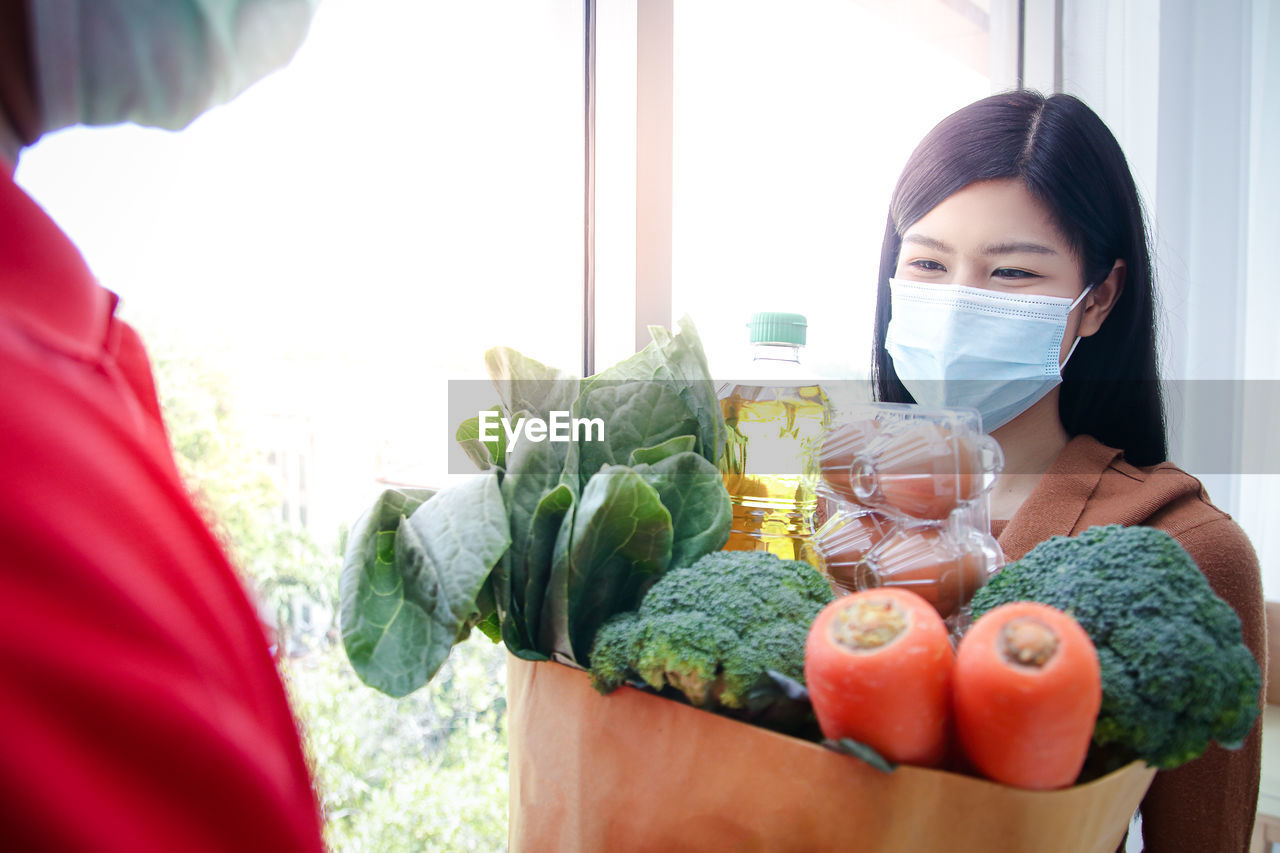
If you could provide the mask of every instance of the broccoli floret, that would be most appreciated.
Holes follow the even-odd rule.
[[[1261,676],[1259,666],[1243,642],[1240,620],[1230,606],[1216,596],[1188,553],[1170,535],[1151,527],[1093,526],[1075,537],[1054,536],[1005,568],[971,599],[974,618],[1003,603],[1028,599],[1052,605],[1072,615],[1088,633],[1099,653],[1104,697],[1094,733],[1095,745],[1140,758],[1161,769],[1170,769],[1200,756],[1212,739],[1228,749],[1240,746],[1257,718]]]
[[[646,594],[637,611],[614,616],[598,632],[590,657],[593,686],[604,694],[637,676],[656,689],[671,685],[698,707],[745,708],[748,694],[770,668],[799,682],[803,679],[803,651],[809,628],[820,609],[833,598],[829,584],[811,565],[757,552],[715,552],[686,567],[669,570]]]
[[[660,690],[668,683],[683,693],[697,706],[705,705],[716,685],[721,661],[731,652],[738,639],[732,632],[697,611],[656,615],[650,618],[638,617],[639,641],[635,644],[630,663],[636,673],[655,689]],[[680,666],[671,666],[674,660],[680,660]]]
[[[747,706],[748,694],[759,681],[762,673],[771,669],[802,683],[804,651],[809,627],[822,605],[820,603],[813,615],[804,620],[804,630],[796,630],[796,622],[783,620],[765,624],[746,632],[735,654],[725,658],[722,677],[723,689],[718,700],[727,707],[738,708]]]
[[[635,628],[639,616],[634,612],[624,612],[616,616],[600,628],[595,638],[591,673],[593,684],[600,692],[607,693],[623,685],[632,674],[629,662],[635,658],[640,632]]]

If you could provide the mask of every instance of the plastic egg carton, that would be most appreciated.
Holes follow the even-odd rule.
[[[883,403],[859,405],[838,413],[822,435],[816,460],[821,479],[815,488],[818,504],[813,542],[823,570],[838,593],[881,587],[909,588],[930,602],[957,632],[968,622],[968,600],[1005,561],[1000,547],[990,532],[989,493],[1002,469],[1003,457],[998,442],[983,433],[979,414],[973,409],[925,409],[916,405]]]

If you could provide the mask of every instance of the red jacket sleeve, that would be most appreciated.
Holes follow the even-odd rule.
[[[219,851],[321,851],[319,814],[293,718],[252,607],[224,555],[186,495],[159,430],[145,364],[117,364],[108,352],[94,364],[52,349],[0,316],[0,468],[4,473],[0,504],[0,848]]]

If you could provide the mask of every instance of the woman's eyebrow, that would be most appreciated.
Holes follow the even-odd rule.
[[[954,249],[950,246],[942,241],[923,235],[916,233],[909,233],[903,239],[902,243],[914,243],[936,251],[947,253],[954,253]]]
[[[1057,255],[1058,251],[1049,246],[1028,241],[1014,241],[1005,243],[991,244],[984,247],[980,252],[985,256],[992,256],[1022,253],[1027,253],[1049,255]],[[929,249],[943,253],[955,253],[955,249],[948,244],[938,239],[921,234],[913,232],[903,237],[903,244],[909,243],[919,245]]]
[[[1056,250],[1048,246],[1031,242],[1012,242],[1008,243],[991,244],[983,248],[982,255],[991,256],[1008,254],[1025,253],[1052,255],[1059,254]]]

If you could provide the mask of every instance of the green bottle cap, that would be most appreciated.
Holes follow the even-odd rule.
[[[792,313],[758,312],[753,314],[749,326],[751,343],[802,345],[806,344],[806,333],[807,323],[804,315]]]

